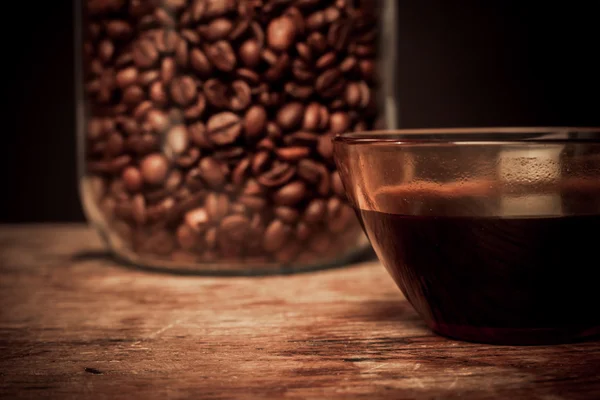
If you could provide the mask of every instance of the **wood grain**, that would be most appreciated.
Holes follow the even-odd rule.
[[[600,342],[544,347],[490,346],[453,341],[429,333],[379,264],[367,263],[342,269],[292,276],[255,278],[217,278],[173,276],[144,272],[120,266],[106,255],[93,231],[81,225],[0,226],[0,398],[156,398],[255,399],[280,397],[317,399],[360,398],[377,399],[428,398],[508,399],[591,399],[600,397]]]

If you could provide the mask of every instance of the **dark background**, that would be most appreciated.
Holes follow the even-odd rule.
[[[600,66],[597,62],[599,39],[594,2],[534,2],[495,0],[436,1],[398,0],[399,57],[397,71],[402,127],[555,125],[600,126]],[[3,155],[1,159],[0,222],[63,221],[84,220],[78,198],[76,176],[76,138],[74,127],[73,11],[71,0],[56,1],[12,2],[13,6],[22,8],[5,14],[3,64],[10,69],[10,75],[4,75],[4,121],[12,121],[2,133]]]

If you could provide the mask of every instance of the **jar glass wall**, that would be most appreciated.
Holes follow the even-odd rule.
[[[116,256],[139,266],[211,274],[255,274],[289,272],[322,268],[346,262],[370,247],[349,204],[333,161],[331,139],[336,133],[383,128],[385,92],[381,90],[382,9],[377,1],[357,0],[77,0],[77,38],[80,193],[86,214]]]

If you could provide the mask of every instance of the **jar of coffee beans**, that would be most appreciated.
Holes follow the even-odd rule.
[[[381,10],[377,1],[361,0],[82,0],[78,1],[80,106],[79,114],[81,195],[86,214],[117,257],[139,266],[211,274],[268,274],[316,269],[345,263],[369,247],[352,208],[346,202],[344,189],[332,158],[332,138],[336,133],[383,128],[379,90],[379,54]]]

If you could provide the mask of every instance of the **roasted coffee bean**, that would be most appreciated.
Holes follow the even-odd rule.
[[[229,112],[223,112],[213,116],[208,120],[207,127],[207,134],[210,141],[217,145],[227,145],[233,143],[241,133],[242,129],[242,122],[240,117],[236,114]]]
[[[199,166],[199,171],[200,175],[205,182],[211,187],[216,188],[222,187],[225,183],[226,179],[226,167],[222,164],[213,158],[205,157],[200,161]]]
[[[173,158],[183,153],[187,149],[189,142],[189,138],[188,134],[187,129],[184,125],[177,125],[169,129],[166,136],[165,147],[165,154],[169,155]]]
[[[297,181],[288,184],[280,189],[275,193],[273,198],[276,204],[287,206],[294,206],[304,199],[307,192],[306,186],[303,182]]]
[[[333,136],[331,135],[325,135],[320,137],[318,145],[318,151],[324,159],[328,160],[332,159],[333,155]]]
[[[296,33],[295,21],[288,16],[282,16],[284,17],[277,18],[271,21],[268,27],[267,34],[267,40],[270,47],[279,51],[284,51],[293,45]]]
[[[227,196],[223,194],[214,193],[210,193],[206,198],[205,203],[206,210],[212,222],[213,221],[219,221],[225,217],[228,214],[230,205],[229,200]]]
[[[206,54],[209,59],[213,65],[217,68],[222,71],[228,72],[232,71],[235,67],[236,63],[236,57],[234,52],[229,42],[221,40],[207,47]]]
[[[281,249],[291,237],[292,233],[291,227],[285,224],[279,220],[275,219],[267,228],[264,234],[263,245],[264,249],[268,252],[272,253],[277,251]]]
[[[169,169],[169,163],[167,159],[161,154],[153,154],[148,156],[141,160],[140,164],[140,168],[142,176],[145,182],[151,185],[157,185],[162,184],[167,176]]]
[[[150,67],[158,60],[159,54],[157,49],[152,41],[148,39],[143,39],[136,43],[133,47],[133,59],[136,65],[142,68],[146,68]]]
[[[333,133],[344,133],[348,131],[350,127],[350,123],[351,123],[349,115],[343,112],[337,112],[332,114],[330,118],[330,131]]]
[[[122,70],[117,73],[116,77],[116,81],[118,85],[122,88],[124,88],[128,86],[136,83],[138,78],[138,71],[135,67],[131,67]]]
[[[169,84],[175,76],[177,67],[174,59],[170,57],[167,57],[162,60],[161,65],[160,76],[163,84]]]
[[[92,195],[114,231],[134,251],[151,257],[193,265],[201,262],[239,264],[318,264],[354,250],[360,230],[333,162],[332,138],[336,133],[382,128],[377,106],[377,70],[378,12],[372,2],[343,0],[108,0],[84,0],[90,18],[85,22],[84,58],[86,111],[90,115],[85,139],[87,178],[96,183]]]
[[[183,76],[174,79],[170,87],[170,91],[171,97],[173,101],[182,106],[190,104],[195,98],[197,94],[197,90],[196,83],[192,77],[188,76]]]
[[[147,114],[147,118],[146,119],[150,126],[155,132],[164,132],[168,128],[170,123],[168,115],[163,112],[159,110],[149,110]]]
[[[230,99],[229,105],[232,110],[237,111],[241,111],[246,109],[250,105],[251,99],[251,88],[245,81],[237,80],[232,83],[232,95]]]
[[[187,212],[184,217],[185,224],[194,231],[199,232],[203,232],[208,227],[210,220],[208,213],[205,208],[198,208]]]
[[[224,18],[218,18],[213,20],[207,25],[202,25],[197,28],[199,32],[206,40],[211,41],[216,41],[226,39],[233,29],[234,27],[233,23],[231,20]]]
[[[277,115],[277,121],[280,127],[285,130],[293,130],[299,127],[300,124],[304,115],[304,107],[301,103],[297,102],[293,102],[286,105],[282,107],[279,111]]]
[[[300,216],[299,212],[296,209],[288,207],[280,206],[282,207],[277,207],[275,210],[275,215],[282,221],[288,224],[293,224],[297,222]]]
[[[246,113],[244,119],[244,128],[246,136],[250,139],[256,138],[261,136],[265,129],[267,121],[268,116],[266,110],[261,106],[252,106]]]
[[[253,68],[257,67],[260,63],[261,59],[261,49],[260,45],[256,39],[250,39],[243,43],[240,47],[239,51],[239,55],[240,59],[245,66],[249,68]]]
[[[320,199],[316,199],[310,202],[305,211],[304,216],[304,220],[309,223],[314,224],[318,223],[322,221],[326,215],[327,211],[327,204],[324,200]]]
[[[142,189],[143,185],[143,179],[142,175],[138,169],[134,167],[128,167],[123,170],[122,179],[128,191],[133,193],[138,191]]]
[[[185,109],[184,113],[184,117],[189,120],[194,120],[200,118],[203,114],[206,108],[206,98],[202,93],[198,93],[197,97],[196,102],[192,104],[192,105]]]
[[[276,153],[279,158],[285,161],[292,162],[298,161],[304,158],[309,156],[310,152],[310,149],[306,147],[288,147],[286,148],[280,148],[276,150]]]
[[[203,88],[204,93],[208,102],[213,106],[217,108],[229,108],[229,101],[227,97],[227,89],[226,85],[217,79],[211,79],[206,81]]]
[[[198,48],[193,48],[190,53],[190,63],[192,68],[198,73],[200,77],[206,78],[211,75],[212,70],[212,66],[206,55],[202,50]]]
[[[191,250],[195,248],[199,244],[199,240],[196,232],[191,226],[187,225],[180,225],[177,229],[176,233],[177,241],[180,247],[184,250]]]
[[[242,242],[246,237],[250,229],[250,220],[246,216],[240,215],[230,215],[222,220],[220,224],[220,232],[225,236],[233,240],[238,243]]]

